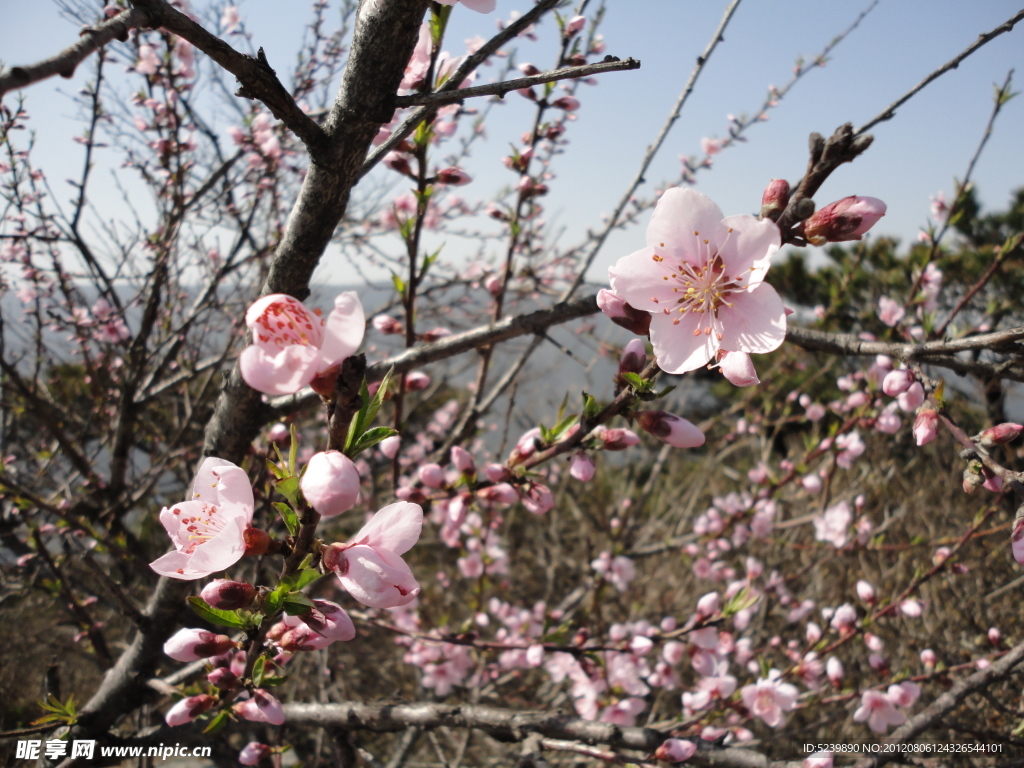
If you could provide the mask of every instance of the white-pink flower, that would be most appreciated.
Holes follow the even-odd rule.
[[[782,723],[784,713],[790,711],[795,708],[798,691],[796,687],[782,681],[780,671],[776,669],[771,669],[767,678],[759,678],[756,684],[747,685],[740,691],[745,706],[750,710],[752,714],[760,718],[770,727],[779,727]]]
[[[853,719],[858,722],[866,722],[873,732],[884,733],[890,725],[897,726],[905,722],[905,717],[897,711],[891,699],[886,694],[872,690],[863,691],[860,707],[853,714]]]
[[[658,365],[669,374],[694,370],[716,359],[719,350],[750,353],[767,353],[777,348],[785,338],[786,320],[782,299],[763,279],[782,240],[778,228],[770,219],[758,220],[746,214],[724,218],[718,206],[702,194],[688,189],[673,188],[666,191],[658,202],[646,234],[647,247],[620,259],[609,271],[612,290],[631,306],[652,313],[650,336]]]
[[[852,513],[848,505],[844,500],[827,508],[823,514],[812,519],[815,529],[815,538],[820,541],[828,542],[837,548],[843,547],[847,542],[849,527],[852,521]]]
[[[401,556],[415,544],[421,534],[423,517],[422,509],[419,505],[402,501],[383,507],[347,544],[333,544],[324,552],[323,564],[337,575],[342,585],[356,600],[370,607],[389,608],[404,605],[412,601],[420,593],[420,587],[410,569]]]
[[[884,296],[879,299],[878,317],[882,322],[891,327],[896,325],[905,317],[905,309],[902,304],[887,296]]]
[[[326,373],[356,351],[362,342],[365,326],[364,311],[355,292],[343,292],[335,298],[334,309],[326,320],[311,312],[293,297],[282,294],[266,295],[252,304],[246,314],[246,323],[252,332],[253,342],[239,355],[239,365],[243,378],[250,387],[265,394],[274,395],[292,394],[312,383],[317,376]]]
[[[254,499],[249,479],[244,470],[229,462],[218,458],[211,457],[204,460],[196,477],[191,499],[163,509],[160,514],[160,520],[175,546],[175,551],[166,554],[150,564],[151,568],[160,575],[183,580],[199,579],[224,570],[239,560],[246,551],[245,530],[250,526],[254,510]]]

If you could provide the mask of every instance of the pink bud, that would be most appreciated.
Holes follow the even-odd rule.
[[[430,343],[452,335],[450,329],[442,327],[437,327],[419,335],[420,340]]]
[[[832,203],[817,211],[805,222],[804,229],[805,236],[810,243],[821,246],[828,242],[840,242],[860,239],[886,212],[885,202],[869,197],[850,196]]]
[[[570,112],[578,110],[580,106],[579,100],[570,96],[563,96],[556,99],[550,103],[551,107],[564,110]]]
[[[840,687],[843,678],[845,673],[844,666],[838,658],[831,656],[826,663],[826,673],[830,681],[836,688]]]
[[[256,765],[263,759],[271,755],[272,751],[271,747],[257,742],[249,742],[240,752],[238,758],[239,763],[243,765]]]
[[[908,390],[915,381],[915,377],[912,371],[908,369],[896,369],[887,373],[883,380],[882,389],[885,394],[894,397],[901,395]]]
[[[565,30],[565,36],[568,37],[577,33],[582,29],[586,22],[586,16],[578,15],[573,17],[566,23]]]
[[[282,706],[278,700],[263,689],[255,689],[252,693],[252,698],[235,704],[232,709],[239,716],[247,720],[255,722],[264,722],[274,725],[282,725],[285,719]]]
[[[350,510],[355,504],[359,496],[360,484],[359,475],[352,460],[339,451],[333,450],[315,454],[309,461],[299,484],[304,497],[317,513],[324,517],[332,517]]]
[[[938,414],[935,410],[929,409],[919,412],[914,422],[913,431],[917,446],[923,446],[935,439],[937,435]]]
[[[523,75],[529,77],[537,75],[542,72],[534,65],[530,63],[523,63],[517,66]]]
[[[502,482],[491,486],[480,489],[477,493],[478,498],[484,501],[500,504],[507,506],[515,503],[519,500],[519,496],[515,489],[510,484]]]
[[[441,467],[437,464],[429,463],[421,466],[418,471],[419,480],[429,488],[439,489],[445,486],[445,474]]]
[[[694,448],[703,445],[705,441],[705,436],[697,427],[687,420],[676,415],[661,411],[644,411],[637,415],[638,421],[643,429],[669,445],[680,448]]]
[[[595,464],[592,458],[583,452],[577,452],[572,458],[570,463],[569,472],[572,477],[582,482],[589,482],[593,477],[595,473]]]
[[[668,739],[661,744],[655,752],[654,758],[668,762],[683,762],[689,759],[697,752],[697,745],[688,739]]]
[[[923,387],[920,382],[913,382],[904,392],[897,396],[897,403],[902,410],[909,413],[917,410],[924,402],[926,396]]]
[[[992,627],[987,631],[987,636],[990,642],[994,645],[999,645],[1002,639],[1001,631],[996,627]]]
[[[537,482],[531,482],[520,489],[521,499],[524,507],[530,512],[537,515],[544,514],[554,507],[554,502],[552,494],[549,488]]]
[[[381,453],[388,459],[392,459],[396,456],[401,445],[401,437],[398,435],[393,435],[381,441],[378,445]]]
[[[229,669],[225,667],[218,667],[211,671],[207,676],[207,680],[218,689],[223,690],[231,690],[237,687],[239,681],[237,676]]]
[[[736,386],[742,387],[752,386],[760,383],[750,355],[744,352],[734,352],[728,351],[720,354],[719,366],[722,373],[729,382]]]
[[[205,630],[192,628],[182,628],[164,643],[164,653],[176,661],[189,662],[222,654],[235,647],[235,643],[229,637]]]
[[[919,618],[923,613],[924,606],[921,602],[915,599],[905,599],[900,604],[900,609],[903,614],[911,618]]]
[[[172,727],[190,722],[216,704],[216,698],[204,694],[185,698],[177,702],[165,715],[165,722]]]
[[[437,183],[442,184],[458,186],[464,185],[469,183],[473,180],[469,175],[460,169],[453,167],[449,167],[438,172],[436,176]]]
[[[384,334],[391,335],[395,335],[404,333],[404,328],[403,324],[393,317],[381,314],[374,317],[371,322],[376,330]]]
[[[785,179],[772,179],[763,192],[762,200],[761,217],[775,219],[777,214],[780,214],[787,206],[789,202],[790,192],[790,184]]]
[[[471,455],[464,449],[459,446],[453,446],[451,450],[451,460],[459,472],[466,475],[471,476],[476,474],[475,464]]]
[[[633,339],[625,347],[619,361],[618,370],[619,375],[628,372],[638,374],[642,372],[646,362],[646,352],[644,342],[640,339]]]
[[[408,158],[405,154],[391,150],[382,160],[382,164],[391,169],[406,175],[411,175],[411,169],[409,163]]]
[[[720,608],[720,599],[717,592],[710,592],[701,597],[697,602],[696,613],[698,621],[704,620],[718,613]]]
[[[1024,425],[1012,423],[1004,423],[989,428],[980,433],[980,435],[976,438],[980,446],[987,448],[993,447],[996,445],[1007,443],[1017,438],[1024,429]]]
[[[822,631],[819,625],[814,622],[808,622],[805,635],[807,642],[811,645],[815,644],[822,638]]]
[[[646,336],[649,332],[651,317],[649,312],[635,309],[612,291],[607,289],[601,289],[597,295],[597,304],[601,311],[615,323],[635,334],[641,336]]]
[[[1011,537],[1011,546],[1014,559],[1019,563],[1024,564],[1024,517],[1019,517],[1015,519],[1013,531]]]
[[[278,444],[286,444],[290,439],[290,431],[288,426],[282,423],[275,423],[268,432],[268,438],[270,442]]]
[[[255,586],[246,583],[220,579],[211,582],[201,591],[200,596],[208,605],[219,610],[235,610],[248,607],[252,602],[257,592]]]
[[[501,294],[502,288],[502,281],[498,276],[490,275],[484,281],[484,287],[492,296],[496,297]]]
[[[923,649],[920,654],[920,658],[923,665],[927,668],[933,668],[937,663],[937,656],[932,649]]]
[[[511,477],[511,473],[509,471],[503,464],[491,463],[485,467],[485,474],[490,481],[496,483],[505,482]]]
[[[404,379],[406,390],[411,392],[424,390],[429,387],[431,381],[430,377],[426,373],[419,371],[414,371],[407,374]]]
[[[876,600],[875,590],[871,584],[864,580],[859,580],[856,584],[856,591],[858,596],[861,600],[869,605],[874,605]]]
[[[622,428],[617,428],[611,429],[602,427],[598,429],[597,436],[603,443],[603,449],[611,451],[620,451],[639,443],[639,438],[635,433],[628,429]]]

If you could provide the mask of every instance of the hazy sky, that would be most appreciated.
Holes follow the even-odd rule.
[[[727,214],[757,211],[763,187],[771,177],[800,178],[805,167],[808,132],[828,134],[844,121],[861,125],[939,65],[1018,11],[1020,0],[882,0],[856,31],[835,50],[826,66],[809,73],[763,123],[750,128],[747,142],[717,156],[712,171],[700,173],[697,188],[715,199]],[[572,244],[614,206],[719,21],[726,3],[707,0],[610,0],[602,30],[609,54],[642,60],[641,70],[602,75],[599,86],[580,86],[581,110],[569,133],[569,149],[558,161],[546,206],[549,219],[566,229],[563,244]],[[852,193],[883,198],[890,211],[875,230],[911,240],[929,215],[929,196],[942,190],[951,196],[953,176],[961,176],[982,134],[992,106],[993,87],[1014,67],[1024,87],[1024,25],[996,39],[915,97],[893,120],[874,128],[875,143],[864,157],[836,172],[816,198],[819,205]],[[870,3],[832,0],[744,0],[640,193],[649,194],[662,182],[678,176],[680,154],[699,154],[701,137],[726,136],[728,114],[750,114],[759,107],[770,85],[782,86],[790,77],[797,56],[812,57]],[[68,141],[82,130],[68,98],[90,74],[86,64],[71,81],[52,80],[28,89],[28,104],[40,145],[36,157],[57,181],[75,174],[81,165],[81,147]],[[49,1],[0,0],[0,59],[11,65],[33,61],[74,41],[78,32]],[[1024,101],[1023,97],[1007,104],[973,177],[985,206],[1004,207],[1011,189],[1024,183]],[[531,104],[512,93],[492,114],[489,146],[476,148],[466,167],[477,181],[461,190],[467,196],[484,195],[516,179],[500,165],[500,157],[533,120]],[[309,5],[273,0],[251,0],[238,4],[256,45],[262,45],[280,73],[289,71]],[[457,5],[444,46],[456,54],[464,52],[464,39],[493,33],[497,19],[530,6],[523,0],[498,0],[498,12],[486,16]],[[642,230],[615,235],[589,278],[596,281],[618,256],[642,246]],[[550,30],[537,42],[522,41],[518,59],[548,69],[555,55]]]

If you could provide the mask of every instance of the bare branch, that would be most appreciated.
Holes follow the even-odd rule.
[[[580,66],[566,67],[532,76],[449,91],[442,91],[397,97],[395,103],[398,108],[420,105],[438,106],[463,101],[468,98],[480,96],[496,95],[503,97],[509,92],[559,80],[579,78],[608,72],[640,69],[641,61],[630,58],[621,61],[611,56],[609,60]]]
[[[93,27],[87,27],[82,30],[78,41],[54,56],[32,65],[16,66],[0,72],[0,98],[9,91],[22,88],[56,75],[66,78],[73,76],[78,64],[94,52],[114,39],[127,40],[129,29],[149,26],[149,15],[141,9],[133,9],[122,13]]]

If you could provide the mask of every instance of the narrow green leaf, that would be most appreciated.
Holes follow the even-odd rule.
[[[200,598],[195,596],[189,596],[187,601],[194,612],[201,618],[213,624],[238,629],[242,629],[246,627],[248,622],[240,617],[236,611],[229,611],[212,608]]]
[[[366,431],[359,439],[349,455],[351,458],[363,451],[372,447],[387,438],[399,434],[397,431],[389,427],[375,427]]]
[[[266,464],[269,471],[279,480],[287,476],[287,472],[284,470],[273,461],[268,458]]]
[[[371,424],[377,413],[382,405],[394,372],[393,366],[383,378],[378,388],[368,406],[366,411],[366,415],[362,423],[364,427]]]
[[[551,431],[552,440],[557,440],[562,435],[578,420],[578,415],[574,414],[572,414],[562,419]]]
[[[650,382],[644,379],[637,374],[632,372],[626,372],[621,375],[631,386],[639,392],[644,392],[649,390],[651,386]]]
[[[227,711],[221,711],[214,717],[204,730],[203,732],[211,734],[215,733],[222,729],[226,724],[229,718]]]
[[[290,615],[301,615],[316,607],[311,598],[300,592],[292,592],[285,596],[283,602],[283,607],[286,613]]]
[[[287,529],[289,534],[293,536],[297,535],[299,528],[299,522],[298,517],[294,511],[289,505],[282,502],[274,502],[273,506],[279,513]]]
[[[293,475],[280,480],[277,484],[277,490],[286,498],[291,502],[293,506],[298,504],[299,478]]]
[[[252,675],[253,685],[257,687],[261,686],[265,675],[266,663],[266,656],[260,655],[254,664]]]

